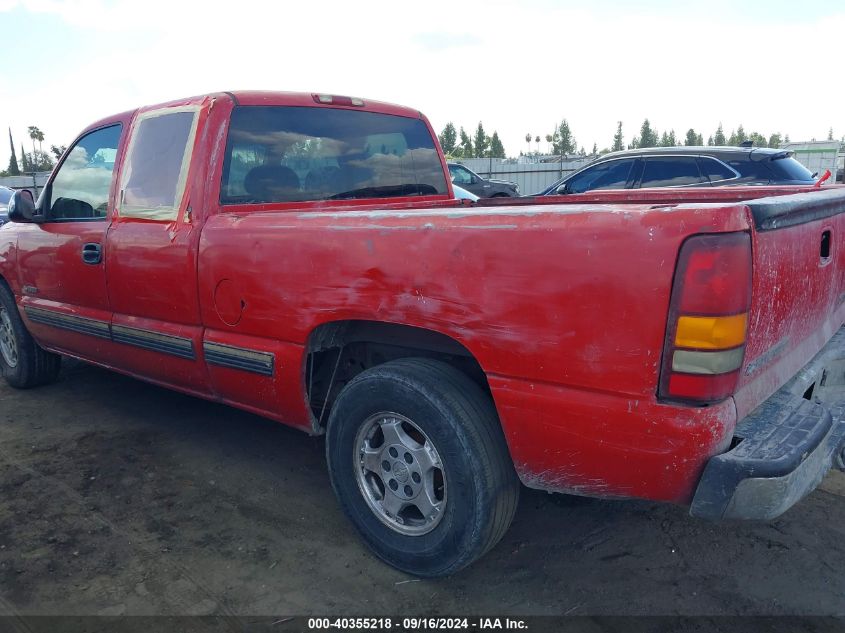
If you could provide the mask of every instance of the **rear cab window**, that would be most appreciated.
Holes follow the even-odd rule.
[[[221,204],[276,203],[413,196],[447,195],[448,188],[441,161],[430,132],[423,120],[372,112],[319,107],[287,106],[238,106],[232,112],[226,149],[220,198]]]

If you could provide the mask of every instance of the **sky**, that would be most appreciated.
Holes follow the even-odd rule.
[[[414,2],[239,0],[232,2],[169,0],[0,0],[0,28],[4,41],[0,61],[0,129],[10,126],[18,154],[21,143],[32,149],[26,127],[36,124],[45,134],[44,147],[70,144],[81,129],[99,118],[135,107],[207,92],[243,89],[289,90],[350,95],[398,103],[422,110],[438,132],[450,121],[472,133],[480,120],[488,134],[497,131],[509,156],[527,150],[525,134],[546,136],[566,117],[579,145],[609,147],[620,119],[627,144],[646,118],[661,132],[673,128],[680,139],[691,126],[707,139],[721,121],[726,134],[742,123],[746,132],[789,134],[791,140],[825,139],[831,126],[837,139],[845,133],[845,7],[834,2],[759,1],[609,0],[462,0]],[[10,151],[4,136],[0,146],[0,169],[7,167]]]

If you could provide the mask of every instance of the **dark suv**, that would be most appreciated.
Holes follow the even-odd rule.
[[[486,198],[495,197],[510,197],[519,196],[519,186],[515,183],[501,180],[485,179],[461,164],[451,162],[447,164],[452,182],[462,188],[480,197]]]
[[[792,157],[792,151],[766,148],[712,147],[665,147],[630,150],[607,154],[585,167],[559,180],[536,195],[558,195],[604,189],[629,189],[659,187],[787,184],[813,184],[814,175]]]

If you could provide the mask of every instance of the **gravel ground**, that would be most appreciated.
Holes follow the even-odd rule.
[[[393,614],[748,615],[845,615],[845,474],[832,472],[817,491],[773,524],[710,523],[690,518],[683,508],[650,503],[592,500],[525,490],[515,522],[503,541],[477,564],[452,578],[421,582],[387,567],[369,554],[337,507],[325,469],[323,441],[260,418],[165,390],[79,363],[67,363],[57,384],[23,393],[0,384],[0,615],[82,615],[214,614],[219,615]]]

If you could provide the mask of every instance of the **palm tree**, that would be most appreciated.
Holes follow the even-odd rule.
[[[529,132],[525,137],[526,142],[528,145],[528,152],[530,155],[530,144],[532,137],[532,136]]]
[[[28,129],[29,135],[33,143],[33,163],[38,163],[35,153],[35,142],[38,141],[39,145],[39,153],[41,150],[41,144],[45,138],[43,132],[36,126],[29,126]]]

